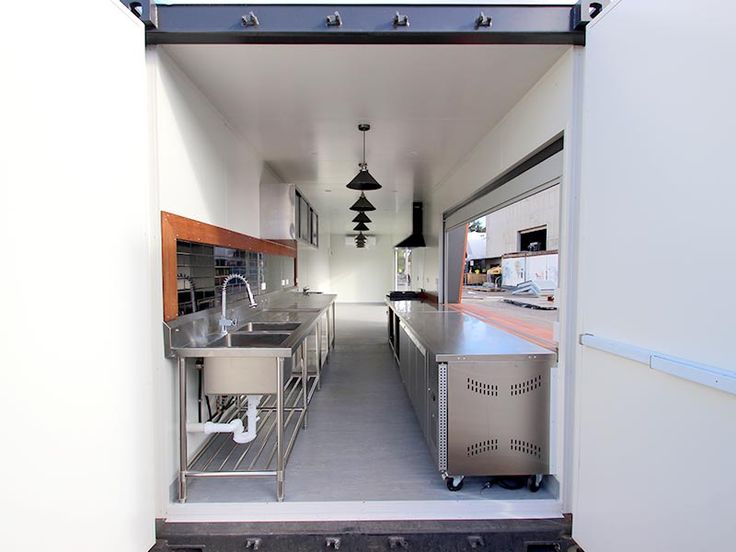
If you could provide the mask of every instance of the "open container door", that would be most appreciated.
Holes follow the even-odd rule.
[[[90,0],[71,6],[62,2],[23,2],[0,19],[3,78],[0,106],[0,197],[4,263],[0,283],[3,292],[3,372],[0,395],[8,417],[0,437],[5,448],[0,464],[3,473],[2,546],[4,550],[147,550],[155,543],[153,381],[151,350],[155,326],[151,322],[150,174],[144,25],[119,2]]]
[[[580,211],[579,326],[582,344],[578,348],[576,403],[577,463],[573,511],[573,536],[584,550],[598,552],[625,550],[727,550],[736,542],[736,481],[733,470],[736,454],[736,379],[733,336],[736,299],[731,290],[736,267],[733,153],[736,149],[736,75],[731,64],[736,55],[736,36],[732,28],[734,4],[726,0],[697,3],[660,0],[623,0],[612,5],[588,26],[584,57]]]

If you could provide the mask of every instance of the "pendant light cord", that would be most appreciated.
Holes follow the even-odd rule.
[[[363,158],[361,168],[361,170],[365,170],[367,167],[366,160],[365,162],[366,157],[365,152],[365,148],[366,138],[365,140],[366,131],[362,131],[363,137]]]

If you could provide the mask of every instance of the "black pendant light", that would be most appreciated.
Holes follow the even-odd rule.
[[[370,223],[372,222],[370,218],[363,212],[359,212],[352,220],[352,222],[359,223]]]
[[[347,188],[351,189],[364,191],[371,190],[376,190],[382,187],[369,172],[368,169],[365,156],[365,133],[370,129],[370,125],[364,123],[358,125],[358,129],[363,133],[363,154],[362,161],[359,165],[360,169],[357,175],[347,184]]]
[[[350,210],[355,211],[361,212],[370,211],[374,211],[375,207],[368,201],[364,193],[361,193],[359,198],[350,208]]]
[[[370,229],[369,228],[365,223],[359,222],[354,228],[355,231],[367,231]]]
[[[367,239],[365,235],[361,232],[355,237],[355,241],[357,242],[361,242],[365,243],[365,242]]]

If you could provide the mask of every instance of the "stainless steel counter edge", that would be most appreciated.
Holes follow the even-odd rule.
[[[166,356],[171,358],[178,357],[184,358],[203,357],[260,357],[289,358],[294,354],[304,340],[309,336],[323,314],[331,308],[337,296],[333,294],[316,294],[305,297],[311,297],[314,303],[317,297],[324,300],[319,307],[307,306],[298,309],[291,305],[283,307],[271,303],[284,296],[280,295],[254,309],[243,308],[245,301],[240,301],[228,310],[238,314],[238,329],[251,322],[255,322],[265,314],[293,313],[304,319],[296,329],[292,331],[287,339],[277,347],[208,347],[209,344],[225,335],[221,332],[206,332],[196,338],[193,345],[175,346],[172,334],[180,331],[187,322],[192,323],[194,319],[176,324],[178,319],[169,323],[163,322]],[[219,317],[219,309],[208,309],[213,312],[204,311],[197,319],[204,322],[214,317]],[[281,292],[291,294],[296,301],[300,300],[303,296],[294,292]],[[239,331],[235,329],[231,333]]]
[[[468,315],[442,306],[438,309],[424,303],[386,300],[387,307],[392,310],[404,326],[409,329],[415,339],[431,352],[437,362],[468,361],[466,362],[486,361],[518,360],[522,355],[531,360],[556,357],[557,353],[539,346],[525,339],[488,324],[481,320]],[[446,318],[454,318],[463,323],[467,320],[485,326],[485,332],[503,336],[502,340],[508,343],[514,343],[524,342],[526,351],[514,351],[490,350],[481,352],[465,353],[454,350],[452,346],[441,343],[439,339],[432,339],[423,334],[416,324],[412,324],[412,316],[414,320],[422,319],[427,320]],[[476,336],[463,336],[459,339],[452,339],[455,345],[471,343]]]

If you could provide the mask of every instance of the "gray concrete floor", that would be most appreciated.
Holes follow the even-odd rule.
[[[533,494],[526,490],[482,489],[484,478],[468,479],[460,492],[449,492],[436,469],[400,379],[386,336],[386,308],[382,305],[339,304],[337,308],[336,346],[323,374],[322,389],[314,395],[310,408],[308,429],[300,433],[287,467],[286,478],[286,501],[463,500],[541,498],[553,498],[545,489]],[[188,502],[265,502],[274,500],[275,484],[274,479],[190,479]]]

